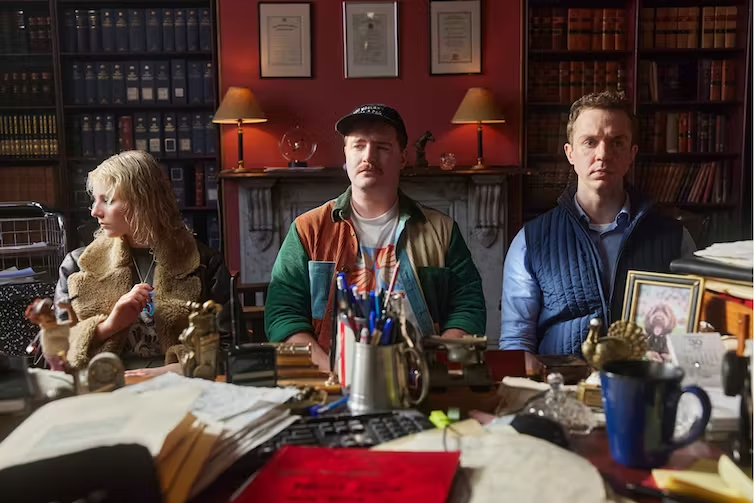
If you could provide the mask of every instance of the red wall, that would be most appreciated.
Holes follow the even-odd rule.
[[[334,129],[335,121],[358,105],[366,103],[385,103],[397,109],[405,121],[409,137],[409,158],[413,160],[413,143],[425,130],[431,130],[437,142],[427,144],[427,159],[431,165],[438,165],[441,152],[455,152],[459,165],[474,165],[476,157],[476,125],[452,125],[450,121],[468,88],[478,86],[490,88],[506,117],[507,124],[484,126],[484,160],[489,165],[519,164],[520,76],[520,3],[516,0],[483,0],[482,74],[429,76],[429,0],[399,0],[399,77],[384,79],[344,79],[342,2],[334,0],[314,0],[312,8],[313,79],[259,78],[258,0],[219,0],[221,96],[229,86],[242,86],[251,88],[269,119],[267,123],[244,126],[244,154],[246,167],[283,166],[284,160],[278,149],[279,138],[297,122],[317,135],[318,149],[309,165],[340,166],[343,162],[342,141]],[[240,269],[237,184],[226,181],[224,187],[227,259],[230,269]],[[234,126],[224,126],[222,150],[224,169],[232,169],[237,161],[237,138]]]

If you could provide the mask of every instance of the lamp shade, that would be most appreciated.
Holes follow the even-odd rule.
[[[215,113],[213,120],[214,123],[225,124],[237,124],[240,119],[244,123],[259,123],[267,121],[266,115],[262,110],[256,100],[251,90],[243,87],[230,87],[226,93],[219,107]]]
[[[495,103],[489,90],[479,87],[469,88],[451,122],[454,124],[487,123],[505,123],[505,118]]]

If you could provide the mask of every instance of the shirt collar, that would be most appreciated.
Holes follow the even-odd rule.
[[[616,216],[614,223],[619,224],[628,222],[631,217],[631,203],[629,194],[625,192],[625,201],[623,206]],[[585,221],[587,225],[591,224],[591,220],[590,218],[583,209],[578,202],[575,194],[574,193],[573,200],[575,207],[581,218]]]
[[[331,214],[332,221],[336,222],[350,218],[351,212],[351,187],[349,186],[346,191],[337,198],[334,202]],[[398,201],[399,215],[409,218],[415,218],[421,221],[426,220],[423,213],[416,202],[407,196],[399,189],[398,192]]]

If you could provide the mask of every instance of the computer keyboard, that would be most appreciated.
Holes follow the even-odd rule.
[[[356,447],[367,448],[411,434],[434,428],[433,424],[423,415],[417,411],[409,410],[356,416],[344,415],[305,417],[295,423],[272,439],[261,445],[257,450],[257,455],[263,459],[268,458],[279,448],[285,444],[331,447]]]

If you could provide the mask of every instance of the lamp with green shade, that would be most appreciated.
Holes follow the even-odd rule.
[[[454,124],[477,124],[477,137],[478,143],[477,148],[478,152],[477,159],[477,164],[472,167],[474,169],[480,169],[485,168],[483,160],[482,124],[505,123],[505,119],[494,100],[489,89],[478,87],[468,89],[451,122]]]
[[[249,171],[244,167],[243,150],[243,124],[267,122],[266,116],[259,105],[254,95],[250,89],[242,87],[230,87],[227,91],[214,116],[213,122],[219,124],[237,124],[238,146],[238,166],[233,170],[237,172]]]

